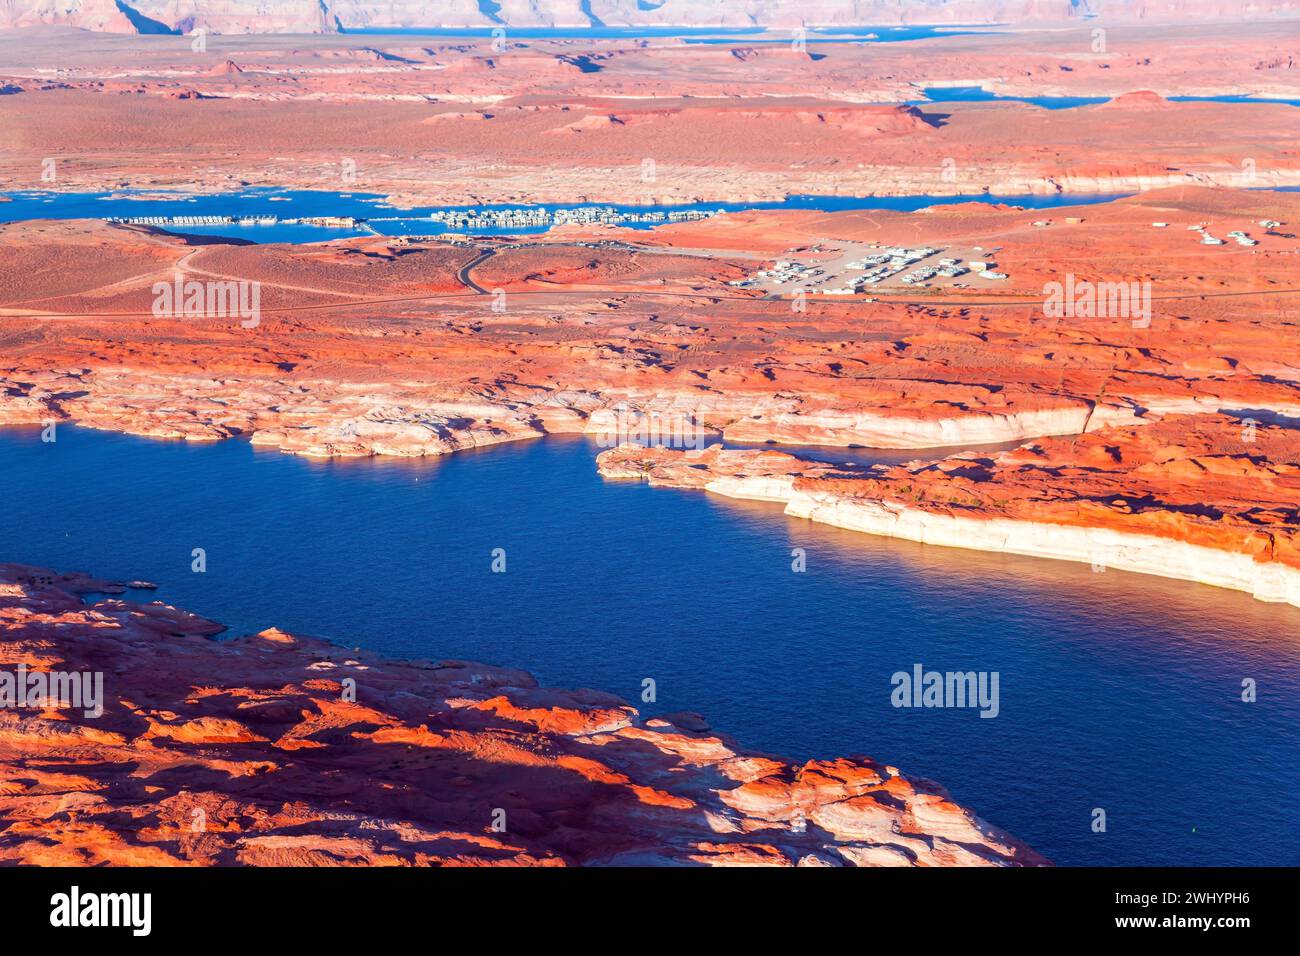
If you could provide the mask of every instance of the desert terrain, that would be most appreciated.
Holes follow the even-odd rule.
[[[1213,26],[1109,4],[1113,18],[1085,22],[1035,3],[1027,24],[891,43],[690,42],[680,37],[455,37],[339,34],[340,24],[410,25],[400,4],[380,19],[359,2],[214,11],[203,36],[143,35],[141,15],[182,34],[203,25],[146,4],[79,7],[69,19],[10,4],[0,29],[0,192],[236,193],[256,186],[377,195],[399,207],[436,204],[775,202],[790,196],[1065,197],[1067,206],[965,201],[908,212],[751,209],[651,229],[566,225],[538,235],[369,235],[310,244],[258,243],[88,218],[0,222],[0,425],[79,426],[181,442],[242,441],[308,458],[427,457],[561,433],[610,437],[591,467],[606,478],[778,503],[792,516],[874,535],[1107,566],[1243,591],[1264,602],[1300,604],[1300,108],[1289,102],[1176,102],[1175,96],[1299,99],[1294,19],[1247,19],[1229,2]],[[85,721],[57,706],[0,715],[0,860],[44,864],[523,864],[1034,865],[1041,856],[952,801],[941,787],[863,757],[803,763],[749,752],[691,713],[650,719],[605,693],[541,689],[525,672],[464,662],[403,662],[276,630],[214,641],[221,625],[161,603],[126,600],[121,582],[0,564],[0,640],[7,665],[111,675],[105,716]],[[255,287],[257,315],[159,310],[160,289]],[[938,102],[925,88],[974,85],[1001,96],[1108,98],[1066,110],[1012,100]],[[899,464],[827,464],[800,447],[914,450]],[[649,421],[701,439],[690,449],[635,440]],[[611,23],[664,22],[614,1],[598,5]],[[932,22],[989,23],[960,4],[937,5]],[[537,25],[522,4],[502,4],[506,23]],[[510,829],[491,829],[503,793]]]
[[[964,514],[992,520],[1006,501],[1052,525],[1124,523],[1135,530],[1294,567],[1296,424],[1300,419],[1297,239],[1284,223],[1300,220],[1300,193],[1172,189],[1099,205],[1045,211],[960,203],[914,213],[743,213],[645,231],[568,227],[528,240],[463,241],[366,238],[305,245],[240,244],[179,237],[142,227],[80,222],[26,222],[0,228],[7,271],[1,314],[0,421],[20,425],[62,420],[153,437],[213,440],[234,437],[310,456],[431,455],[554,433],[613,434],[644,415],[686,423],[712,440],[918,449],[1070,437],[1036,451],[1033,466],[1056,478],[1049,497],[1021,486],[1028,463],[972,470],[938,463],[910,469],[936,485],[920,507],[932,511],[978,487],[982,493]],[[843,263],[843,253],[898,245],[986,258],[1006,280],[888,288],[867,296],[769,291],[745,285],[775,262]],[[151,314],[154,285],[177,277],[260,283],[262,315],[254,328],[228,318],[159,318]],[[1051,314],[1042,292],[1054,277],[1077,273],[1080,280],[1113,277],[1148,287],[1148,314]],[[1231,534],[1224,514],[1188,504],[1240,496]],[[1296,602],[1295,583],[1250,589],[1269,599]],[[1207,246],[1201,237],[1235,233],[1254,243]],[[1261,478],[1276,486],[1276,497],[1257,501]],[[1188,428],[1189,447],[1177,448],[1178,428]],[[1140,434],[1156,423],[1162,442]]]
[[[0,125],[8,132],[0,156],[0,182],[13,189],[97,190],[163,188],[210,192],[271,185],[377,193],[406,205],[433,203],[769,201],[792,195],[1120,194],[1173,185],[1258,187],[1300,185],[1300,109],[1277,103],[1164,102],[1168,97],[1241,95],[1279,99],[1297,97],[1295,33],[1272,22],[1215,26],[1119,25],[1107,30],[1098,52],[1094,25],[1076,25],[884,43],[827,43],[793,50],[788,42],[702,44],[676,39],[494,39],[403,36],[325,37],[211,36],[197,52],[187,37],[103,36],[42,28],[0,33]],[[1081,110],[1053,110],[1018,101],[925,103],[926,86],[980,86],[997,95],[1113,97],[1117,101]]]

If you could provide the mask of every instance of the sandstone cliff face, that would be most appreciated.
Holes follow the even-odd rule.
[[[158,603],[142,604],[113,598],[84,605],[79,593],[124,590],[122,585],[16,565],[0,565],[0,668],[103,674],[103,714],[94,718],[49,699],[0,711],[0,862],[50,865],[964,865],[1039,865],[1039,855],[952,802],[940,787],[862,757],[794,763],[744,751],[691,714],[644,720],[632,707],[604,693],[542,689],[523,672],[457,661],[403,663],[272,630],[233,640],[210,640],[220,626]]]
[[[114,0],[4,0],[0,5],[0,29],[46,25],[74,27],[98,32],[129,33],[140,32]]]
[[[598,459],[599,472],[609,478],[643,479],[660,486],[702,489],[725,496],[783,503],[787,514],[852,530],[938,545],[1092,563],[1098,566],[1200,582],[1250,593],[1259,600],[1300,605],[1300,436],[1291,428],[1242,423],[1222,416],[1172,416],[1140,428],[1107,428],[1071,439],[1042,439],[1002,453],[965,452],[946,458],[858,470],[840,469],[771,451],[676,451],[630,444],[603,452]]]
[[[99,32],[122,33],[189,33],[199,28],[212,33],[272,33],[303,34],[335,32],[338,25],[323,0],[274,0],[270,4],[248,0],[217,0],[208,4],[197,0],[138,0],[128,3],[123,0],[5,0],[0,5],[0,29],[17,28],[43,25],[72,27]]]
[[[261,33],[308,34],[337,32],[337,23],[327,4],[321,0],[276,0],[270,3],[249,3],[245,0],[218,0],[212,3],[200,0],[143,0],[133,5],[142,14],[179,32],[188,34],[198,29],[217,34]]]
[[[1291,0],[1178,0],[1156,3],[1145,0],[1095,0],[1083,5],[1064,0],[912,0],[738,0],[668,0],[652,6],[632,0],[503,0],[491,5],[470,0],[445,0],[435,5],[415,0],[385,3],[374,0],[275,0],[269,3],[246,0],[133,0],[130,4],[108,0],[6,0],[0,7],[0,29],[45,24],[108,32],[190,31],[199,27],[215,33],[326,33],[340,30],[384,27],[479,28],[500,26],[526,28],[615,26],[768,27],[887,25],[896,24],[981,24],[1076,21],[1090,11],[1108,18],[1156,20],[1221,19],[1294,15],[1296,8]]]

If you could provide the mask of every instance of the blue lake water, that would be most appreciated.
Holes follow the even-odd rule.
[[[10,202],[0,202],[0,222],[38,219],[167,217],[188,216],[254,216],[270,214],[282,219],[333,216],[367,219],[374,230],[385,235],[433,235],[448,231],[443,224],[427,218],[432,212],[450,210],[498,210],[540,207],[513,205],[448,206],[395,209],[377,194],[297,190],[256,189],[240,193],[197,195],[151,191],[147,193],[112,192],[72,193],[29,191],[2,193]],[[666,206],[638,206],[596,203],[539,205],[548,210],[606,206],[623,212],[804,209],[823,211],[879,210],[911,211],[929,206],[969,202],[1012,204],[1034,209],[1107,202],[1121,197],[1113,195],[1036,195],[1000,196],[980,194],[963,196],[856,197],[852,196],[792,196],[780,202],[732,203],[700,203]],[[272,225],[207,224],[172,228],[175,232],[238,238],[256,242],[312,242],[368,234],[366,229],[342,229],[299,224],[277,223]],[[472,229],[474,235],[517,235],[547,231],[543,228]],[[630,224],[629,228],[650,228]]]
[[[1213,102],[1247,104],[1280,104],[1294,106],[1300,106],[1300,97],[1294,98],[1272,98],[1241,95],[1216,95],[1214,96],[1171,96],[1167,98],[1173,102]]]
[[[1028,103],[1051,110],[1068,109],[1110,102],[1111,97],[1051,96],[1009,96],[998,94],[978,86],[957,86],[953,87],[928,87],[922,90],[926,99],[913,101],[909,105],[923,106],[931,103],[1011,101]],[[1300,106],[1300,98],[1264,98],[1241,95],[1187,96],[1168,96],[1170,102],[1213,102],[1247,104],[1279,104]]]
[[[649,26],[615,27],[597,25],[589,27],[525,28],[504,26],[494,27],[460,28],[390,27],[356,28],[343,31],[349,36],[417,36],[443,38],[491,38],[496,30],[503,30],[506,40],[549,39],[633,39],[678,38],[690,43],[722,45],[742,41],[746,43],[791,43],[792,30],[769,30],[765,27],[713,27]],[[845,26],[808,29],[807,43],[860,42],[894,42],[987,32],[954,27],[910,26]]]
[[[1011,101],[1026,102],[1049,109],[1065,109],[1108,102],[1109,97],[1029,97],[1003,96],[977,86],[965,87],[930,87],[922,89],[925,99],[913,101],[908,105],[924,106],[933,103]]]
[[[210,445],[163,442],[60,426],[56,443],[42,443],[37,429],[0,429],[0,558],[160,582],[158,597],[223,621],[237,634],[274,625],[400,656],[469,658],[528,669],[549,686],[595,687],[635,700],[646,676],[657,681],[658,702],[644,711],[696,710],[746,746],[799,758],[863,753],[942,782],[956,798],[1063,864],[1296,864],[1300,847],[1300,609],[1259,603],[1240,593],[1079,565],[922,546],[847,532],[783,516],[780,507],[601,479],[594,469],[594,441],[552,437],[424,461],[313,462],[231,441]],[[900,710],[890,706],[890,675],[917,663],[939,670],[986,670],[1000,673],[1000,716],[981,720],[973,710]],[[822,454],[859,462],[914,457],[916,453],[837,449]],[[206,548],[208,573],[191,573],[191,548]],[[492,549],[507,549],[507,573],[490,572]],[[1089,830],[1096,806],[1107,810],[1108,833]],[[1241,702],[1241,681],[1258,681],[1259,701]],[[807,549],[807,572],[791,571],[793,548]]]

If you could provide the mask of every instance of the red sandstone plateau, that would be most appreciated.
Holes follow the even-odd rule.
[[[0,715],[0,861],[46,865],[683,865],[865,866],[1042,865],[1038,854],[951,801],[941,788],[865,758],[789,762],[743,751],[690,714],[647,719],[606,693],[541,689],[526,673],[457,661],[403,663],[272,629],[231,640],[212,640],[221,626],[162,604],[107,598],[85,603],[79,594],[123,590],[122,585],[16,565],[0,565],[0,655],[7,670],[103,673],[103,714],[94,718],[49,698]]]
[[[44,430],[70,424],[166,440],[241,441],[310,457],[429,456],[564,433],[599,437],[601,475],[772,503],[799,519],[928,544],[1076,561],[1240,590],[1266,602],[1300,603],[1300,191],[1300,111],[1287,103],[1174,102],[1181,95],[1299,99],[1295,22],[1285,4],[1114,2],[1084,23],[1069,3],[926,3],[908,22],[1024,21],[1024,25],[894,43],[687,42],[682,38],[453,37],[337,34],[339,27],[411,25],[422,4],[312,3],[35,3],[1,2],[0,190],[238,192],[257,186],[385,195],[393,205],[778,200],[790,195],[894,196],[1135,194],[1110,202],[1043,209],[965,202],[906,212],[747,211],[647,230],[567,225],[535,237],[369,236],[304,245],[258,244],[87,219],[0,224],[0,426]],[[220,625],[164,604],[128,601],[120,584],[0,564],[0,637],[7,667],[103,672],[107,700],[100,718],[48,702],[0,712],[0,863],[95,864],[1042,864],[1034,852],[955,805],[938,786],[860,757],[798,763],[746,752],[693,715],[647,718],[602,692],[543,690],[525,673],[464,662],[400,662],[275,630],[219,641]],[[882,3],[736,3],[724,18],[703,2],[505,3],[496,16],[508,25],[765,21],[775,29],[865,16],[896,23],[902,6]],[[160,292],[179,283],[257,288],[257,315],[160,310]],[[869,259],[902,247],[969,270],[851,288]],[[1005,96],[1109,96],[1102,104],[1058,111],[1020,102],[933,103],[923,89],[975,85]],[[483,24],[478,3],[445,4],[445,23]],[[687,451],[636,441],[650,421],[660,437],[693,439]],[[871,465],[872,449],[913,449],[905,464]]]
[[[188,37],[104,36],[54,28],[0,33],[1,187],[72,190],[163,187],[194,191],[236,191],[250,184],[381,193],[401,204],[617,201],[630,202],[779,200],[786,195],[1120,194],[1174,185],[1269,186],[1300,184],[1300,109],[1280,103],[1170,102],[1176,95],[1299,97],[1295,20],[1198,25],[1131,23],[1110,28],[1100,50],[1090,24],[998,31],[887,44],[825,43],[794,51],[787,43],[694,44],[677,39],[491,39],[394,36],[211,37],[199,52]],[[976,85],[1005,96],[1117,96],[1113,104],[1053,111],[1022,102],[924,103],[923,87]]]

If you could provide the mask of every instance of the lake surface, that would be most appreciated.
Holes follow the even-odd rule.
[[[60,425],[56,443],[41,443],[39,429],[0,429],[0,559],[159,582],[157,596],[247,632],[273,625],[403,657],[466,658],[527,669],[549,686],[598,688],[636,701],[645,676],[656,680],[659,701],[644,712],[695,710],[748,747],[803,758],[862,753],[941,782],[961,801],[1062,864],[1295,864],[1300,850],[1300,609],[1259,603],[1244,594],[1082,565],[953,550],[875,538],[786,517],[778,507],[599,478],[593,440],[556,437],[461,453],[437,460],[314,462],[232,441],[206,445],[148,440]],[[889,676],[917,664],[940,670],[998,671],[1001,714],[984,720],[972,709],[894,709]],[[835,448],[822,454],[858,462],[915,457],[917,453]],[[191,549],[206,548],[208,573],[191,573]],[[1242,678],[1258,681],[1258,703],[1240,701]],[[492,549],[506,549],[507,573],[490,572]],[[1096,806],[1107,810],[1108,833],[1089,830]],[[793,548],[806,549],[807,572],[791,571]]]
[[[929,87],[922,89],[926,99],[911,102],[907,105],[922,106],[933,103],[1011,101],[1028,103],[1051,110],[1068,109],[1111,102],[1112,97],[1100,96],[1089,97],[1075,96],[1010,96],[998,94],[978,86],[954,86],[950,87]],[[1167,97],[1172,102],[1212,102],[1246,104],[1277,104],[1300,106],[1300,98],[1264,98],[1242,95],[1223,95],[1203,96],[1181,95]]]
[[[201,216],[255,217],[268,214],[283,219],[336,216],[366,219],[374,231],[384,235],[433,235],[453,232],[440,222],[429,219],[430,214],[450,210],[567,209],[608,207],[622,212],[653,211],[726,211],[798,209],[822,211],[883,210],[911,211],[930,206],[969,202],[1019,205],[1028,208],[1048,208],[1109,202],[1120,195],[996,195],[876,197],[830,196],[792,196],[778,202],[726,203],[638,206],[607,203],[422,207],[396,210],[379,194],[297,190],[260,189],[237,193],[198,195],[152,191],[147,193],[115,192],[72,193],[29,191],[4,193],[11,201],[0,203],[0,222],[34,219],[113,218]],[[312,242],[370,234],[367,228],[346,229],[280,222],[272,225],[208,224],[170,227],[170,231],[189,234],[224,236],[258,242]],[[470,229],[472,235],[517,235],[545,232],[547,228]],[[653,228],[629,223],[626,228]]]
[[[765,27],[716,27],[648,26],[614,27],[599,24],[588,27],[522,28],[501,25],[497,27],[462,28],[382,27],[347,29],[344,34],[360,36],[418,36],[448,38],[491,38],[500,30],[505,41],[536,39],[634,39],[677,38],[689,43],[718,45],[743,43],[791,43],[793,30],[770,30]],[[874,42],[883,43],[992,32],[945,26],[847,26],[808,28],[805,43]]]

